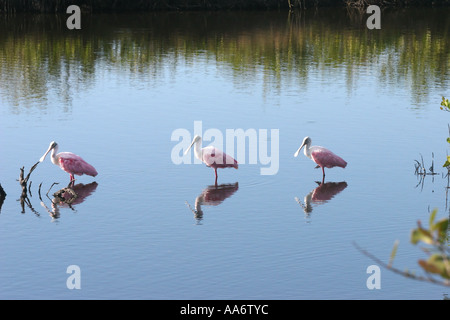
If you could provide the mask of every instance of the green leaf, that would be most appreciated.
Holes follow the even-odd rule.
[[[429,220],[430,230],[433,230],[434,220],[436,216],[438,210],[436,209],[435,209],[431,212]]]
[[[425,265],[427,271],[435,274],[439,274],[443,277],[447,279],[450,279],[450,275],[448,267],[445,266],[450,264],[450,263],[449,259],[444,259],[444,257],[440,254],[436,253],[432,255],[429,258],[423,265]]]
[[[399,243],[399,240],[396,240],[394,243],[393,249],[392,249],[388,265],[390,267],[392,264],[394,259],[397,252],[398,247]]]
[[[425,271],[431,273],[438,274],[440,273],[440,269],[439,269],[433,264],[428,263],[428,261],[423,260],[419,260],[418,263]]]
[[[432,235],[429,231],[422,228],[417,228],[412,231],[410,240],[413,244],[417,244],[419,241],[423,242],[427,244],[432,244],[434,243]]]
[[[442,97],[442,100],[441,105],[446,107],[449,108],[450,104],[449,100],[447,99],[444,98],[446,97]]]
[[[444,218],[437,222],[434,226],[435,229],[433,230],[437,230],[438,235],[438,239],[437,240],[442,244],[444,244],[446,240],[448,227],[449,223],[449,219],[448,218]]]
[[[444,167],[446,167],[450,165],[450,156],[447,156],[447,159],[443,166]]]

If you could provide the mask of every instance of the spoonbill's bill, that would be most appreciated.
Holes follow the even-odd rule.
[[[84,160],[79,156],[69,152],[63,152],[56,154],[58,150],[58,144],[52,140],[48,149],[45,153],[40,159],[40,162],[43,162],[48,153],[52,151],[51,155],[51,159],[52,163],[59,166],[63,170],[70,174],[70,183],[75,181],[74,175],[80,175],[86,174],[94,177],[98,174],[95,168]]]
[[[232,168],[238,169],[238,162],[233,158],[222,151],[212,146],[201,148],[202,144],[202,140],[200,136],[196,135],[193,140],[191,144],[185,152],[186,155],[193,145],[194,147],[194,153],[195,157],[205,163],[209,167],[213,168],[215,172],[215,183],[217,186],[217,177],[218,179],[217,170],[219,168]]]
[[[336,166],[340,167],[345,168],[347,164],[347,162],[329,150],[323,147],[319,146],[311,146],[311,137],[305,137],[299,149],[295,152],[294,157],[297,157],[303,147],[305,146],[304,152],[305,156],[309,158],[315,162],[318,166],[315,168],[321,167],[323,174],[323,179],[325,176],[324,168],[332,168]]]

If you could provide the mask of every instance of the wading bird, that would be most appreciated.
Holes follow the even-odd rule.
[[[194,147],[194,153],[195,157],[205,163],[209,167],[213,168],[215,171],[215,183],[217,186],[217,177],[218,179],[217,170],[219,168],[232,168],[238,169],[238,163],[235,159],[218,149],[212,146],[201,148],[202,140],[200,136],[196,135],[193,140],[191,144],[185,152],[186,155],[193,145]]]
[[[80,175],[86,174],[95,177],[97,173],[96,169],[85,161],[79,156],[69,152],[63,152],[56,154],[58,150],[58,144],[52,140],[48,149],[45,153],[40,159],[40,162],[43,162],[48,153],[52,151],[51,155],[51,159],[52,163],[59,166],[63,170],[70,174],[70,181],[72,184],[75,180],[74,175]]]
[[[325,176],[324,168],[332,168],[336,166],[340,167],[345,168],[347,164],[347,162],[329,150],[323,147],[317,146],[311,146],[311,137],[305,137],[299,149],[295,152],[294,157],[297,157],[303,147],[305,146],[304,152],[305,156],[309,158],[315,162],[318,166],[315,168],[321,167],[323,174],[323,179]]]

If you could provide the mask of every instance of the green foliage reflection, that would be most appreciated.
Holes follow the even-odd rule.
[[[19,101],[45,100],[52,89],[68,104],[76,91],[89,88],[98,70],[112,70],[130,78],[144,77],[149,83],[163,77],[167,65],[176,70],[180,62],[191,63],[197,59],[209,61],[233,76],[237,83],[248,77],[257,77],[263,73],[264,88],[277,90],[285,85],[294,83],[300,87],[306,86],[312,74],[318,74],[331,80],[345,78],[348,92],[352,90],[365,74],[369,73],[378,79],[381,86],[407,88],[414,102],[420,102],[426,99],[431,87],[436,89],[448,87],[450,54],[449,19],[443,19],[445,8],[438,10],[430,9],[383,12],[383,32],[374,32],[366,28],[364,14],[334,8],[287,13],[283,12],[219,12],[124,14],[91,15],[86,13],[82,17],[82,30],[70,31],[65,26],[66,15],[7,15],[0,22],[0,93],[15,105],[19,105]]]

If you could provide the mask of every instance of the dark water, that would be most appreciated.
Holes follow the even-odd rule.
[[[427,223],[430,208],[439,208],[438,218],[448,216],[446,186],[442,165],[446,158],[449,114],[439,109],[441,96],[450,96],[449,10],[405,10],[382,12],[382,30],[369,30],[364,26],[366,17],[344,11],[319,10],[291,15],[285,12],[188,13],[82,16],[82,31],[67,31],[64,16],[4,16],[0,38],[0,182],[7,194],[0,211],[0,297],[6,299],[62,298],[73,299],[441,299],[450,292],[447,288],[411,280],[381,268],[381,289],[367,289],[367,267],[378,264],[356,249],[354,242],[387,263],[395,240],[401,241],[394,266],[422,273],[417,263],[424,253],[408,241],[411,230],[419,219]],[[75,152],[97,168],[98,177],[77,176],[75,201],[68,203],[52,203],[53,193],[68,185],[70,177],[47,159],[32,171],[29,202],[20,203],[19,169],[25,166],[25,173],[37,162],[53,139],[59,143],[61,151]],[[219,169],[218,187],[214,185],[214,170],[195,163],[192,152],[184,163],[174,148],[189,142],[176,133],[203,135],[204,147],[212,141],[225,149],[229,140],[225,132],[240,129],[247,134],[242,154],[235,145],[240,169]],[[321,170],[302,154],[296,159],[293,155],[307,134],[315,145],[326,146],[349,162],[347,168],[328,169],[323,185]],[[436,176],[428,176],[422,181],[414,173],[414,161],[422,155],[427,168],[434,162]],[[67,288],[67,268],[74,265],[81,271],[81,290]]]

